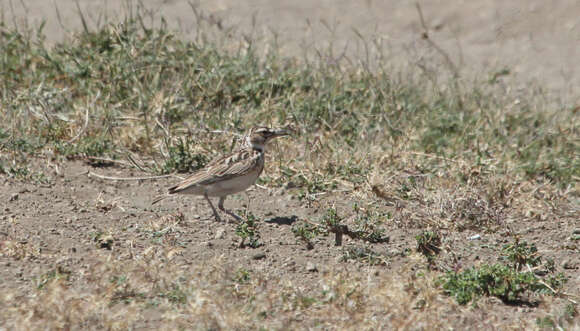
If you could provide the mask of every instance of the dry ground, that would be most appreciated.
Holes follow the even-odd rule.
[[[456,209],[457,224],[470,224],[460,213],[472,213],[484,223],[488,217],[498,217],[502,225],[492,231],[443,229],[443,252],[436,262],[437,268],[458,268],[497,262],[499,247],[512,242],[515,234],[522,240],[535,243],[542,257],[556,261],[556,270],[565,272],[569,280],[562,290],[574,300],[580,295],[580,258],[571,234],[578,233],[578,206],[562,197],[553,196],[528,182],[514,186],[510,195],[514,205],[523,203],[534,208],[529,215],[520,215],[515,205],[498,212],[493,206],[478,205],[479,194],[441,190],[441,205],[393,204],[377,198],[355,199],[356,193],[367,189],[361,187],[347,193],[330,193],[312,204],[300,201],[292,189],[251,189],[247,195],[232,198],[225,204],[241,212],[248,210],[258,217],[261,247],[240,249],[240,237],[235,234],[236,225],[216,223],[204,201],[199,198],[176,197],[152,208],[149,203],[160,188],[176,180],[128,181],[105,180],[90,176],[88,172],[117,177],[137,177],[145,174],[117,167],[95,168],[82,162],[55,163],[40,159],[32,169],[51,178],[50,184],[40,185],[2,178],[0,242],[1,283],[3,314],[8,328],[132,328],[255,329],[261,326],[278,329],[297,328],[343,329],[430,329],[440,327],[480,329],[527,329],[539,327],[537,320],[546,318],[574,329],[575,322],[566,317],[567,297],[526,296],[520,304],[507,305],[495,298],[481,298],[475,306],[460,306],[437,289],[424,257],[415,251],[415,237],[425,229],[414,225],[415,213],[423,220],[441,208]],[[292,227],[302,220],[319,221],[326,206],[335,205],[342,215],[352,215],[353,202],[390,213],[393,217],[382,224],[390,238],[387,244],[366,244],[346,237],[342,247],[335,246],[333,237],[316,238],[311,250],[293,235]],[[365,260],[364,256],[345,261],[347,254],[367,248],[377,254],[374,261]],[[406,180],[409,174],[399,173],[390,180],[394,184]],[[481,240],[467,239],[479,233]]]

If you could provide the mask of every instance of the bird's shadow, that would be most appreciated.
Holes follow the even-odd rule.
[[[279,216],[271,218],[272,219],[265,220],[266,223],[272,223],[280,225],[291,225],[297,221],[298,219],[299,218],[295,215],[291,216]]]

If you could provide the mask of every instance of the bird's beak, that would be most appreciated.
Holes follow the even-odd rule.
[[[274,138],[275,137],[286,136],[294,134],[295,131],[290,127],[287,127],[283,128],[278,128],[274,130],[273,129],[273,133],[272,137]]]

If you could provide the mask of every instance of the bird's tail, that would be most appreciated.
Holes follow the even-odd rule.
[[[151,204],[152,205],[153,205],[169,197],[169,195],[168,194],[164,194],[162,195],[156,196],[153,200]]]

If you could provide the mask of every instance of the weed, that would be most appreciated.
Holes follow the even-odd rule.
[[[519,299],[522,294],[526,292],[556,295],[554,291],[560,289],[567,280],[562,273],[542,279],[529,269],[524,272],[520,271],[524,265],[529,267],[538,266],[541,262],[541,258],[534,244],[520,243],[517,237],[514,243],[503,247],[502,252],[504,258],[511,262],[511,265],[496,264],[492,265],[483,264],[479,268],[474,267],[460,273],[449,272],[441,278],[446,293],[455,297],[460,304],[464,304],[482,295],[495,296],[506,302],[513,302]],[[553,265],[548,264],[546,268],[550,273],[554,271]]]
[[[564,315],[566,319],[570,320],[571,321],[576,317],[579,315],[578,308],[578,304],[572,303],[568,303],[565,307]]]
[[[165,298],[170,302],[174,304],[179,304],[181,305],[186,303],[187,301],[187,295],[181,287],[177,284],[172,284],[171,289],[165,293],[164,293],[160,296]]]
[[[245,241],[248,240],[247,246],[252,248],[256,248],[262,246],[262,244],[260,241],[260,234],[258,230],[258,219],[250,212],[246,212],[245,217],[241,219],[236,227],[235,232],[241,239],[240,247],[246,247]]]
[[[417,251],[423,254],[431,264],[434,260],[437,254],[438,255],[441,250],[441,237],[439,233],[432,231],[425,231],[415,237],[417,244]]]
[[[342,261],[354,260],[359,261],[371,265],[386,265],[387,263],[385,257],[375,252],[371,249],[367,247],[349,247],[343,251]]]
[[[343,235],[346,235],[353,239],[361,240],[373,243],[383,243],[389,241],[389,237],[384,235],[384,230],[377,227],[376,222],[370,220],[369,214],[362,216],[359,214],[356,222],[357,226],[357,230],[350,230],[348,226],[344,224],[342,219],[335,208],[328,208],[325,214],[319,223],[305,221],[303,225],[295,226],[292,230],[295,236],[306,242],[308,250],[313,248],[312,239],[319,235],[327,235],[334,232],[336,246],[341,246]],[[355,209],[358,213],[360,210],[355,205]]]
[[[537,250],[535,244],[529,244],[524,241],[520,243],[519,239],[517,236],[514,243],[510,244],[504,245],[502,249],[502,254],[508,261],[512,262],[512,266],[515,270],[519,271],[523,267],[527,265],[533,267],[540,265],[541,261],[541,257]]]
[[[0,174],[4,174],[11,178],[15,179],[22,182],[31,182],[37,184],[46,184],[50,182],[50,178],[46,177],[46,175],[42,172],[35,172],[30,170],[28,166],[20,164],[13,165],[8,167],[4,166],[0,162]]]
[[[482,296],[494,296],[499,298],[505,302],[514,302],[520,299],[522,294],[526,292],[548,294],[553,294],[552,289],[557,289],[561,288],[566,279],[561,274],[547,279],[547,282],[542,281],[531,272],[520,272],[509,266],[498,264],[489,265],[485,264],[478,267],[473,267],[458,273],[450,271],[445,275],[441,277],[442,287],[448,295],[455,297],[458,303],[465,304]]]
[[[50,282],[55,282],[61,280],[63,280],[68,281],[71,274],[71,271],[67,270],[60,266],[48,272],[41,276],[37,281],[37,289],[41,290],[45,288]]]
[[[309,178],[304,175],[300,175],[293,183],[295,186],[300,188],[297,195],[300,200],[316,200],[317,196],[324,193],[336,188],[336,182],[330,178],[330,180],[320,175],[314,175]]]
[[[167,158],[161,167],[157,172],[161,174],[165,174],[173,172],[186,173],[193,172],[203,167],[208,161],[207,157],[201,154],[193,154],[191,151],[192,139],[189,137],[185,138],[179,137],[176,141],[174,145],[169,146],[168,151],[168,156]]]
[[[314,248],[314,244],[311,240],[322,234],[321,227],[305,222],[301,222],[292,226],[292,231],[295,237],[304,242],[309,250]]]
[[[536,324],[539,328],[543,329],[545,328],[554,329],[556,326],[556,324],[552,318],[548,316],[544,316],[546,317],[540,318],[541,317],[536,318]]]
[[[329,208],[326,212],[321,221],[322,225],[328,233],[335,233],[335,246],[342,246],[342,240],[343,234],[349,233],[348,227],[340,222],[342,222],[342,218],[338,216],[337,210],[334,208]]]
[[[109,233],[99,231],[92,234],[92,239],[96,244],[98,248],[110,250],[112,249],[114,243],[114,239],[112,235]]]
[[[234,281],[239,284],[243,284],[248,283],[251,279],[251,274],[249,270],[242,268],[241,268],[237,270],[235,275],[234,277]]]
[[[356,216],[354,220],[356,226],[354,231],[360,239],[370,243],[384,243],[389,241],[389,237],[385,235],[385,230],[380,227],[390,216],[388,213],[386,214],[374,210],[361,208],[358,203],[354,203],[353,210],[355,212]]]

